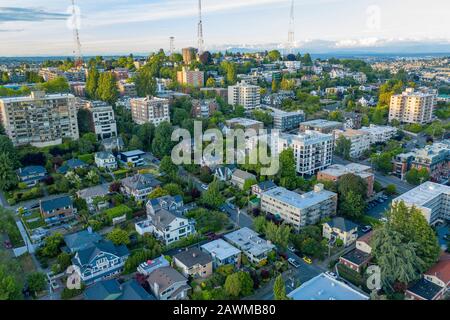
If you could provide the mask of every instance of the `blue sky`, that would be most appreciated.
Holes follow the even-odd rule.
[[[295,36],[299,46],[311,40],[331,40],[337,48],[360,47],[410,39],[423,41],[434,40],[450,41],[450,0],[295,0]],[[168,49],[170,36],[174,36],[176,49],[196,44],[197,0],[77,0],[76,4],[80,9],[81,28],[80,33],[83,54],[96,54],[147,53],[162,47]],[[70,55],[73,51],[73,35],[66,22],[70,12],[70,0],[1,0],[0,6],[0,56],[31,55]],[[208,49],[229,45],[279,44],[281,48],[287,40],[290,0],[203,0],[203,16],[205,44]]]

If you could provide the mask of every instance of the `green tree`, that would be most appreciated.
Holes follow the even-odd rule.
[[[162,122],[155,130],[155,136],[152,142],[152,151],[154,155],[161,159],[166,155],[171,154],[172,149],[174,145],[170,138],[172,135],[172,127],[170,123],[166,122]]]
[[[0,189],[6,191],[4,190],[9,190],[17,185],[18,181],[17,176],[14,170],[14,165],[12,161],[7,153],[1,153],[0,156]]]
[[[296,188],[297,181],[296,178],[296,167],[294,154],[292,149],[291,148],[284,150],[280,153],[279,158],[280,169],[278,175],[280,182],[281,186],[291,190]]]
[[[56,233],[52,235],[51,235],[46,238],[45,239],[44,245],[41,250],[43,256],[51,258],[56,257],[60,251],[60,248],[63,242],[63,237],[60,233]]]
[[[392,184],[390,184],[386,186],[385,193],[389,195],[393,195],[397,194],[397,190],[396,185]]]
[[[169,192],[163,188],[157,187],[148,195],[148,199],[156,199],[164,196],[169,195]]]
[[[279,226],[272,222],[268,222],[265,227],[265,230],[266,238],[271,241],[275,244],[283,251],[286,249],[289,243],[289,240],[291,232],[291,227],[284,223]]]
[[[270,61],[279,61],[281,58],[281,53],[277,50],[272,50],[268,52],[267,56]]]
[[[128,149],[133,150],[137,150],[135,149],[142,150],[144,146],[144,145],[140,139],[137,135],[133,135],[128,145]]]
[[[45,274],[41,272],[36,272],[29,274],[27,277],[27,281],[30,291],[34,293],[35,294],[44,290],[47,288],[47,278]]]
[[[216,86],[216,82],[215,82],[214,78],[211,77],[207,79],[206,83],[206,87],[210,87],[211,88]]]
[[[350,191],[340,198],[340,213],[345,216],[351,218],[357,218],[361,217],[364,213],[365,208],[366,204],[364,200],[361,195],[356,193],[352,191]]]
[[[23,299],[20,287],[14,276],[9,273],[5,265],[0,265],[0,300],[19,300]]]
[[[110,232],[107,236],[107,239],[111,241],[116,245],[128,245],[130,242],[129,236],[127,231],[117,228],[114,229],[114,230]]]
[[[264,233],[267,221],[265,217],[263,216],[259,216],[254,219],[253,220],[253,226],[254,230],[258,233]]]
[[[39,84],[38,87],[40,90],[44,90],[47,93],[61,93],[68,92],[70,91],[70,87],[65,77],[58,77],[56,78],[48,81],[44,83]]]
[[[341,176],[338,182],[338,190],[339,196],[344,196],[350,192],[351,191],[355,194],[360,195],[364,200],[367,196],[367,189],[368,187],[366,181],[360,177],[354,174],[351,173]]]
[[[391,153],[387,152],[385,152],[378,155],[374,154],[371,158],[372,162],[376,169],[386,174],[390,173],[392,171],[393,167],[392,161],[392,157]]]
[[[97,97],[97,91],[99,79],[99,73],[96,67],[92,67],[94,68],[90,68],[88,72],[88,76],[86,82],[86,94],[88,98],[92,99],[96,99]]]
[[[177,176],[178,172],[178,166],[175,165],[172,161],[171,157],[166,155],[166,156],[163,157],[160,164],[160,170],[166,173],[169,177],[173,178]]]
[[[113,104],[116,102],[119,96],[118,90],[115,77],[111,72],[103,72],[99,77],[98,83],[98,87],[96,92],[97,98],[108,103]]]
[[[219,182],[217,181],[213,181],[213,182],[209,184],[208,190],[204,191],[200,199],[200,202],[206,206],[210,208],[216,209],[220,207],[225,201],[225,197],[221,194],[220,189]]]
[[[135,82],[137,93],[139,97],[144,97],[154,95],[156,91],[157,86],[155,78],[157,71],[153,64],[148,64],[143,67],[139,69],[135,77]]]
[[[175,183],[168,183],[170,184],[166,184],[163,189],[168,192],[171,196],[180,195],[184,194],[183,193],[183,191],[180,185]]]
[[[225,291],[229,295],[236,298],[240,296],[247,296],[252,294],[253,290],[253,281],[249,273],[241,271],[227,276],[224,286]]]
[[[405,176],[407,182],[414,185],[418,185],[425,182],[429,180],[430,176],[429,172],[426,168],[416,169],[417,168],[413,168],[407,172]]]
[[[344,136],[342,135],[338,137],[338,138],[336,141],[335,153],[343,158],[347,160],[349,160],[351,156],[350,157],[351,145],[351,141]]]
[[[273,288],[274,298],[276,300],[288,300],[288,298],[286,294],[286,290],[284,281],[282,276],[280,273],[275,280]]]

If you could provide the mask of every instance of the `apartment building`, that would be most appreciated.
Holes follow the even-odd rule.
[[[191,113],[193,117],[199,117],[208,118],[208,117],[213,115],[213,113],[219,110],[219,106],[215,99],[211,99],[209,100],[192,100],[192,106]]]
[[[335,136],[336,142],[339,137],[343,136],[351,142],[350,156],[353,158],[358,158],[362,156],[365,151],[370,149],[371,141],[371,137],[369,133],[365,131],[359,130],[348,129],[344,131],[342,130],[335,130]]]
[[[223,99],[225,103],[228,103],[228,89],[226,88],[202,88],[201,87],[200,92],[204,93],[206,97],[210,97],[215,96],[219,97]]]
[[[240,105],[244,107],[246,111],[250,111],[261,106],[260,97],[260,87],[246,83],[243,81],[235,85],[228,87],[228,103],[234,106]]]
[[[96,135],[99,141],[100,140],[116,137],[117,135],[117,126],[114,112],[113,107],[105,102],[101,101],[85,101],[84,107],[90,114],[90,125],[91,129]]]
[[[63,138],[73,139],[75,140],[79,138],[76,103],[74,95],[68,94],[45,94],[44,92],[34,91],[28,96],[20,97],[0,98],[0,122],[5,129],[6,133],[9,137],[15,146],[30,144],[36,147],[44,147],[54,145],[61,144]]]
[[[433,109],[436,102],[437,95],[435,91],[424,89],[416,92],[414,88],[407,88],[403,93],[391,96],[389,115],[389,123],[393,120],[397,120],[403,123],[415,123],[422,124],[431,122],[433,113]]]
[[[164,98],[153,97],[149,97],[143,98],[139,98],[131,99],[130,101],[132,116],[134,122],[140,125],[146,123],[152,123],[156,126],[165,121],[170,122],[169,104],[169,100]]]
[[[327,134],[332,133],[334,130],[339,129],[343,129],[343,124],[340,122],[324,120],[325,119],[315,119],[317,120],[313,120],[300,123],[300,131],[303,132],[310,130],[311,131],[316,131],[320,133]]]
[[[450,221],[450,186],[448,186],[431,182],[425,182],[419,186],[401,195],[393,200],[393,204],[403,201],[408,207],[415,207],[420,210],[429,224],[432,225],[440,221]]]
[[[284,150],[290,148],[294,151],[294,155],[296,163],[296,170],[298,174],[310,176],[314,174],[318,171],[326,168],[332,163],[332,159],[334,146],[334,139],[332,134],[324,134],[317,132],[308,130],[297,135],[287,134],[281,134],[278,138],[278,142],[273,144],[277,149],[278,154]]]
[[[242,128],[243,130],[252,129],[256,130],[258,132],[259,130],[264,128],[264,126],[263,122],[247,118],[233,118],[225,121],[226,126],[232,129]]]
[[[366,182],[367,186],[367,196],[369,197],[373,195],[375,177],[372,172],[372,168],[368,166],[363,165],[356,163],[351,163],[347,165],[335,164],[330,166],[326,169],[318,172],[317,177],[318,181],[329,181],[338,182],[341,177],[347,174],[353,174],[358,176],[362,178]]]
[[[317,184],[312,191],[301,195],[295,192],[279,187],[269,190],[261,194],[261,211],[272,214],[288,223],[298,230],[302,227],[317,223],[322,219],[336,214],[337,204],[337,194],[329,191],[325,190],[322,184]]]
[[[393,138],[397,133],[397,128],[389,126],[381,126],[372,124],[371,123],[369,127],[362,127],[360,130],[368,133],[370,137],[371,144],[382,143],[386,142]]]
[[[205,79],[204,72],[197,69],[195,70],[190,70],[186,67],[183,67],[182,70],[177,72],[177,79],[178,83],[195,87],[203,87],[205,82]]]
[[[192,47],[187,47],[189,48],[182,48],[182,50],[183,62],[188,65],[193,61],[196,60],[197,53],[197,49]]]
[[[341,217],[336,217],[328,221],[323,224],[323,228],[322,232],[324,238],[328,240],[332,243],[335,243],[338,239],[342,241],[342,244],[346,247],[354,243],[358,236],[358,225],[352,222]]]
[[[132,98],[137,97],[137,92],[135,83],[126,81],[127,80],[121,80],[123,81],[119,81],[117,85],[118,87],[119,92],[122,97],[130,97]]]
[[[274,128],[282,131],[286,131],[290,130],[297,129],[301,123],[305,120],[305,115],[302,110],[289,112],[274,108],[270,107],[268,108],[272,111],[273,123]]]

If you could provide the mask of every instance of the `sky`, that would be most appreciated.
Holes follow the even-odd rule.
[[[298,47],[317,40],[330,41],[335,48],[359,48],[409,40],[420,41],[443,41],[450,44],[450,0],[295,0],[295,37]],[[198,0],[75,0],[83,55],[108,54],[146,54],[160,48],[169,50],[169,36],[175,37],[175,48],[179,50],[183,47],[196,45],[198,13]],[[71,0],[0,0],[0,56],[72,55],[74,50],[73,24]],[[287,43],[291,0],[203,0],[203,24],[205,47],[210,50],[232,46],[246,46],[272,44],[282,47]]]

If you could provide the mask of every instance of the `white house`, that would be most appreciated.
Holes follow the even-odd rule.
[[[117,163],[116,159],[112,153],[105,151],[101,151],[103,152],[99,152],[95,153],[95,164],[100,168],[105,168],[113,170],[117,169]]]

